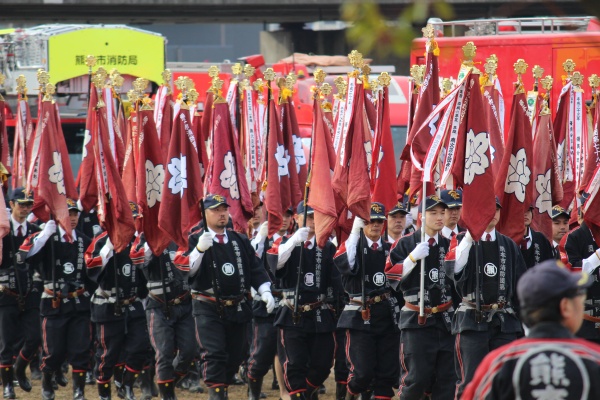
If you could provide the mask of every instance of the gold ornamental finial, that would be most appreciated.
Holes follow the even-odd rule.
[[[16,79],[17,85],[17,89],[16,87],[17,92],[23,100],[27,100],[27,95],[26,97],[27,92],[26,79],[24,75],[19,75]]]
[[[351,64],[355,69],[361,69],[364,63],[362,54],[356,50],[352,50],[348,57]]]
[[[428,24],[423,28],[422,29],[423,37],[429,39],[433,39],[435,35],[435,30],[432,24]]]
[[[442,83],[442,88],[444,92],[444,94],[448,94],[452,89],[453,85],[452,81],[448,78],[443,78]]]
[[[212,83],[211,90],[213,91],[214,95],[214,103],[217,104],[226,102],[226,100],[221,96],[221,92],[223,85],[224,81],[220,79],[216,77],[212,79]]]
[[[273,68],[267,68],[263,74],[265,79],[269,82],[271,82],[275,80],[276,76],[274,71]]]
[[[212,81],[212,85],[214,89],[219,91],[222,89],[224,82],[224,81],[218,78],[214,78]]]
[[[141,94],[139,95],[143,96],[143,94],[146,90],[149,84],[149,80],[141,77],[136,79],[133,83],[133,87]]]
[[[87,66],[88,66],[90,70],[96,65],[97,60],[95,56],[93,55],[88,55],[85,62]]]
[[[187,77],[183,76],[179,76],[175,81],[174,83],[178,90],[180,90],[182,93],[187,91]],[[210,73],[209,71],[209,76],[211,76]]]
[[[334,84],[335,84],[337,89],[337,93],[336,97],[341,100],[341,99],[345,98],[346,93],[347,89],[347,84],[345,80],[341,75],[334,80]]]
[[[284,77],[280,77],[276,79],[276,84],[279,88],[279,104],[283,104],[288,102],[288,98],[286,84],[286,80]]]
[[[194,88],[193,88],[188,91],[188,96],[189,100],[192,104],[196,104],[199,95],[198,91]]]
[[[414,81],[416,85],[420,86],[423,82],[423,76],[424,78],[423,72],[424,70],[418,65],[413,65],[410,69],[410,74]]]
[[[498,61],[498,58],[496,54],[491,54],[493,55],[489,55],[491,56],[487,58],[490,59],[496,62],[497,65]]]
[[[380,86],[384,87],[388,87],[389,86],[391,82],[391,78],[389,74],[386,72],[382,72],[377,79]]]
[[[497,67],[497,62],[494,58],[490,57],[489,56],[484,64],[484,68],[485,72],[490,78],[495,76],[496,75]]]
[[[365,78],[366,81],[371,73],[371,69],[369,65],[368,64],[364,64],[361,69],[362,70],[362,74]]]
[[[97,89],[101,89],[103,87],[104,81],[103,75],[98,73],[96,73],[92,76],[91,80],[94,85]]]
[[[163,81],[162,85],[166,87],[167,87],[167,93],[169,96],[172,92],[171,83],[172,77],[172,73],[170,69],[165,69],[161,74]]]
[[[5,80],[6,78],[4,74],[0,73],[0,86],[4,85]],[[4,99],[2,95],[0,93],[0,101],[4,101]]]
[[[596,89],[600,86],[600,76],[599,78],[597,74],[592,74],[588,79],[589,84],[592,90],[592,93],[596,93]]]
[[[287,89],[293,90],[295,82],[294,77],[293,75],[288,75],[285,79],[285,85]]]
[[[369,81],[369,85],[372,92],[376,92],[379,88],[379,83],[377,79],[373,79]]]
[[[465,63],[466,62],[472,62],[476,55],[476,51],[477,47],[474,44],[474,42],[467,42],[462,48]]]
[[[252,77],[253,76],[255,72],[255,68],[251,65],[250,64],[246,64],[244,67],[244,75],[248,78]]]
[[[242,74],[242,70],[243,71],[241,63],[237,63],[232,66],[232,72],[234,75],[238,75]]]
[[[253,83],[253,86],[254,90],[258,92],[262,92],[264,83],[264,81],[260,78]]]
[[[542,68],[538,65],[535,65],[532,70],[533,75],[535,80],[542,78],[544,72],[544,68]]]
[[[564,70],[567,74],[567,75],[569,78],[575,69],[576,65],[573,61],[572,59],[567,59],[562,65]]]
[[[296,84],[298,77],[293,71],[290,71],[286,79],[290,79],[293,83],[293,85],[292,86]]]
[[[316,85],[320,85],[324,82],[326,75],[326,73],[320,68],[319,68],[313,73],[315,81],[318,84]]]
[[[518,59],[516,63],[513,64],[514,70],[514,72],[518,75],[520,80],[521,76],[521,75],[525,74],[528,67],[528,64],[523,60],[525,59]]]
[[[214,66],[209,67],[208,72],[209,77],[210,77],[213,79],[217,77],[218,77],[219,73],[220,72],[218,67],[216,65],[212,65]]]
[[[540,80],[540,82],[542,85],[543,89],[544,89],[548,92],[552,89],[553,83],[553,79],[551,75],[547,75],[546,77]]]
[[[571,77],[571,80],[574,86],[579,86],[579,87],[583,84],[584,78],[584,76],[578,71],[573,72],[573,73]]]
[[[324,96],[328,96],[332,92],[332,88],[330,84],[326,83],[325,83],[320,86],[320,91]]]
[[[127,96],[131,104],[131,105],[135,107],[135,105],[141,98],[141,97],[138,92],[134,89],[132,89],[127,92]]]
[[[37,74],[37,79],[40,86],[40,90],[43,94],[47,83],[49,83],[50,76],[47,71],[46,71],[42,69],[38,69]]]
[[[150,111],[154,110],[154,104],[153,100],[149,97],[144,97],[140,100],[142,101],[142,106],[141,104],[140,110],[143,111],[147,110]]]
[[[51,83],[47,83],[45,86],[45,90],[44,92],[45,94],[43,100],[44,102],[48,101],[52,102],[53,101],[53,97],[52,97],[55,92],[55,85]]]

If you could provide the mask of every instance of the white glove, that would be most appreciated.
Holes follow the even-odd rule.
[[[214,234],[208,231],[205,231],[199,238],[196,247],[199,252],[204,252],[209,249],[213,245],[214,241]]]
[[[114,246],[111,241],[109,237],[107,237],[107,240],[104,246],[103,247],[107,249],[107,252],[114,250]]]
[[[302,243],[306,241],[308,237],[309,229],[308,227],[304,227],[297,230],[294,234],[290,239],[291,242],[295,245]]]
[[[473,238],[470,232],[470,231],[467,230],[467,231],[463,239],[463,241],[465,240],[469,242],[470,243],[474,242],[473,241]]]
[[[357,236],[360,232],[360,230],[366,226],[366,224],[364,220],[358,217],[355,217],[352,228],[351,233],[353,234],[357,234]]]
[[[582,261],[582,269],[586,274],[591,275],[595,269],[599,266],[600,266],[600,249],[598,249],[590,256]]]
[[[101,256],[103,266],[105,266],[108,261],[109,258],[112,257],[112,253],[114,249],[114,247],[112,243],[108,237],[107,241],[100,251],[100,258]]]
[[[430,247],[428,242],[420,242],[410,254],[414,260],[420,260],[426,258],[429,254]]]
[[[53,220],[49,220],[45,225],[43,230],[42,233],[45,237],[49,237],[56,232],[56,222]]]
[[[264,221],[259,228],[257,235],[257,236],[261,236],[263,238],[267,237],[268,231],[268,222]]]
[[[270,313],[274,310],[275,306],[275,301],[270,291],[266,291],[261,294],[261,299],[266,305],[267,312]]]

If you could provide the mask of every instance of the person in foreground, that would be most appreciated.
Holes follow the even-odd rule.
[[[570,272],[559,261],[548,260],[527,271],[518,282],[517,291],[521,306],[521,313],[523,321],[530,329],[528,336],[513,342],[490,353],[479,366],[472,381],[465,389],[462,399],[578,399],[600,399],[600,382],[597,378],[600,374],[600,345],[573,336],[581,327],[587,288],[591,285],[592,280],[587,274]]]

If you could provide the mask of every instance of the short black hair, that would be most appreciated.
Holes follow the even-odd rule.
[[[572,289],[548,300],[542,307],[528,308],[522,308],[520,312],[523,323],[528,327],[532,327],[542,322],[555,322],[560,323],[563,318],[560,309],[560,303],[563,298],[574,298],[583,293],[577,289]]]

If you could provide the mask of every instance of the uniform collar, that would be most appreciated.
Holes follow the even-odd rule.
[[[486,241],[487,234],[490,234],[491,238],[491,241],[496,241],[496,232],[495,228],[491,230],[493,231],[487,232],[485,232],[482,234],[481,241]]]
[[[378,248],[381,248],[382,244],[381,235],[379,238],[377,241],[378,242],[375,242],[370,239],[365,235],[365,238],[367,242],[368,247],[372,247],[373,243],[377,243],[378,244]]]
[[[63,226],[58,225],[60,237],[61,242],[65,242],[64,236],[66,233],[66,231],[61,227]],[[77,230],[73,229],[72,230],[71,236],[73,241],[76,241],[77,239],[76,231]]]
[[[224,229],[223,233],[224,237],[224,243],[228,243],[229,239],[228,238],[227,229]],[[214,241],[218,242],[217,236],[216,238],[217,233],[210,228],[208,226],[208,231],[214,235]]]
[[[458,227],[458,225],[453,229],[448,228],[450,227],[444,226],[442,229],[441,233],[444,237],[449,238],[451,237],[451,233],[454,232],[457,236],[459,232]]]
[[[21,226],[23,227],[23,235],[26,236],[27,234],[27,222],[26,218],[22,223],[20,223],[14,219],[14,218],[11,214],[11,219],[13,231],[13,235],[16,236],[18,233],[18,227]]]

